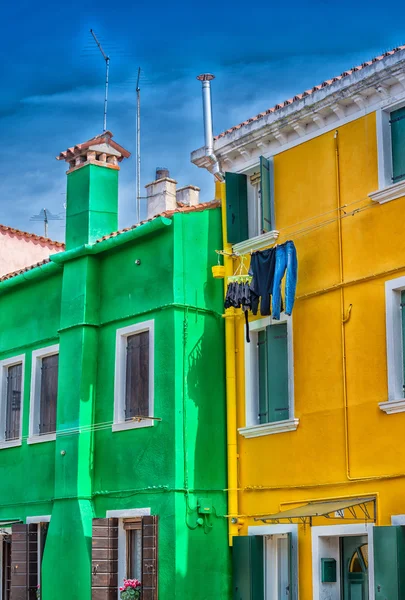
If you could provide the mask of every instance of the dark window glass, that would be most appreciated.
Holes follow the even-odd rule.
[[[127,530],[127,578],[132,579],[137,579],[141,581],[142,577],[142,529],[140,528]]]
[[[125,413],[125,419],[129,420],[137,416],[149,416],[149,331],[133,334],[127,337],[126,374]]]
[[[53,355],[42,358],[41,373],[40,409],[39,433],[44,434],[56,431],[56,410],[57,398],[58,376],[58,354]]]
[[[10,600],[11,578],[11,537],[8,535],[4,535],[2,543],[2,600]]]
[[[7,385],[6,408],[6,423],[5,440],[19,439],[20,435],[21,396],[22,376],[22,363],[8,367],[7,372]]]

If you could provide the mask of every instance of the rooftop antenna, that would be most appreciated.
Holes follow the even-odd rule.
[[[95,32],[90,28],[90,32],[94,39],[101,53],[106,64],[106,68],[105,91],[104,107],[103,128],[104,133],[107,129],[107,112],[108,94],[109,72],[110,57],[106,55],[99,41],[96,36]]]
[[[136,88],[137,100],[137,109],[136,132],[136,158],[137,162],[136,177],[136,218],[138,224],[140,221],[140,202],[141,198],[140,187],[140,171],[141,167],[140,144],[140,79],[141,69],[139,66],[138,72]]]
[[[38,215],[33,215],[30,219],[30,221],[42,221],[44,224],[44,237],[47,238],[48,236],[48,222],[51,220],[60,220],[63,218],[58,215],[55,215],[51,213],[48,209],[44,208],[42,209],[41,209]]]

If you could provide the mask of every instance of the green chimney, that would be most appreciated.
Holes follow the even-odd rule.
[[[107,131],[85,143],[77,145],[61,153],[56,159],[65,161],[70,165],[67,174],[66,244],[66,250],[90,243],[118,229],[118,181],[119,163],[125,158],[129,157],[130,153],[113,141],[111,132]]]

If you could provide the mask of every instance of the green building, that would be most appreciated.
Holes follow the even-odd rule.
[[[226,434],[222,286],[210,276],[216,248],[221,247],[221,214],[217,202],[198,204],[196,187],[176,191],[175,183],[164,171],[148,188],[148,220],[117,232],[119,162],[130,155],[107,133],[71,148],[57,157],[68,162],[67,187],[66,250],[35,266],[0,278],[0,556],[1,581],[0,600],[34,600],[39,584],[41,600],[117,600],[124,577],[137,578],[143,582],[143,600],[228,598],[229,576],[226,512]]]

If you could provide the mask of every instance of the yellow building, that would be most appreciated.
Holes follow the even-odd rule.
[[[404,362],[405,317],[401,313],[405,300],[405,47],[401,47],[321,84],[225,132],[192,154],[192,162],[226,179],[215,187],[223,206],[225,283],[236,272],[243,256],[242,274],[253,252],[292,240],[298,255],[298,281],[293,312],[277,321],[270,316],[250,315],[250,344],[246,341],[242,310],[233,308],[226,310],[228,445],[229,530],[234,559],[234,600],[262,599],[271,600],[405,600],[405,526],[405,477],[405,431]],[[277,360],[267,358],[264,377],[260,351],[262,332],[275,333],[285,340]],[[268,405],[263,412],[263,396]]]

